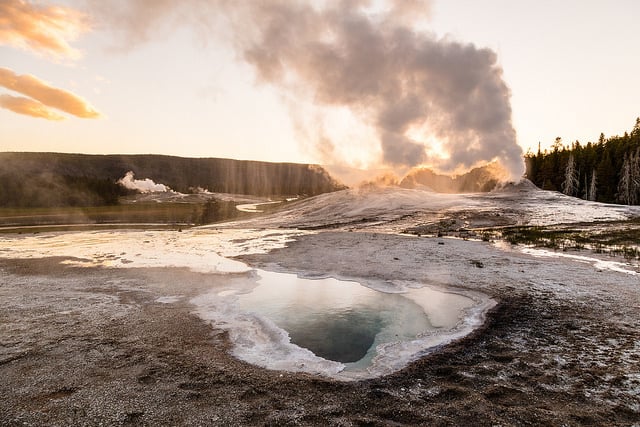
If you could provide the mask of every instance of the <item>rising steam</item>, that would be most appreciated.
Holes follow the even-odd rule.
[[[428,4],[419,0],[389,0],[381,7],[368,0],[340,0],[318,7],[313,2],[289,0],[253,1],[221,0],[214,1],[192,0],[189,2],[162,2],[153,14],[125,20],[137,24],[130,29],[134,40],[148,39],[148,32],[162,20],[184,18],[187,3],[194,11],[190,24],[202,23],[207,10],[211,15],[210,26],[226,22],[234,45],[242,59],[254,67],[260,82],[278,87],[285,98],[323,108],[344,108],[374,132],[375,143],[381,153],[381,164],[404,168],[426,164],[448,172],[498,160],[509,171],[510,179],[520,179],[524,169],[521,149],[511,122],[510,92],[502,77],[502,70],[493,51],[445,38],[417,29],[416,20],[428,13]],[[321,128],[317,134],[318,152],[338,157],[342,142],[328,139]],[[131,14],[139,13],[140,7],[128,7]],[[339,159],[322,159],[327,163],[340,163]]]
[[[135,179],[134,174],[131,170],[125,174],[125,176],[119,179],[117,183],[130,190],[136,191],[140,193],[165,192],[172,191],[169,187],[163,184],[156,183],[152,180],[148,178],[141,180]]]

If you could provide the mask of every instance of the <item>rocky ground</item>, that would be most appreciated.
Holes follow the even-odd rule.
[[[266,370],[232,358],[227,333],[195,316],[187,298],[169,303],[162,299],[179,292],[189,298],[207,291],[219,277],[175,268],[118,269],[72,267],[59,258],[31,259],[0,259],[0,425],[15,425],[481,425],[629,425],[640,424],[640,275],[608,270],[591,262],[564,258],[540,258],[481,242],[364,232],[327,231],[301,236],[287,247],[264,254],[243,256],[243,262],[269,269],[393,281],[408,280],[485,292],[498,301],[483,327],[463,339],[433,351],[395,374],[359,382],[342,382],[309,375]]]

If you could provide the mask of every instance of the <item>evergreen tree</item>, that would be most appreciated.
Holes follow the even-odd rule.
[[[629,160],[630,173],[631,195],[631,204],[638,204],[640,201],[640,146],[634,153],[630,155]]]
[[[618,200],[623,203],[630,205],[638,204],[640,200],[640,149],[628,155],[625,155],[620,175],[618,187]]]
[[[631,162],[629,156],[625,155],[622,167],[620,174],[620,178],[618,183],[617,194],[617,198],[619,202],[629,205],[632,204],[633,197],[632,194],[632,183]]]
[[[600,182],[600,197],[598,200],[605,202],[615,202],[615,189],[617,184],[616,173],[610,153],[610,150],[604,150],[597,167],[597,175]]]
[[[573,154],[570,154],[568,160],[567,164],[565,168],[564,180],[562,184],[562,192],[569,196],[573,196],[578,194],[579,188],[579,173],[576,168]]]
[[[591,180],[588,193],[588,200],[591,201],[596,201],[597,199],[597,174],[595,170],[596,169],[594,169],[591,176]]]
[[[527,152],[526,157],[527,172],[526,177],[539,187],[551,191],[561,191],[566,194],[591,200],[612,203],[640,204],[640,118],[637,118],[632,131],[619,136],[607,138],[601,133],[596,143],[589,142],[584,146],[576,141],[568,147],[563,146],[561,138],[556,138],[550,150],[542,151],[539,146],[537,153]]]

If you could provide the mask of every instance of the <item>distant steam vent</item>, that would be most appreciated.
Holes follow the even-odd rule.
[[[167,192],[172,190],[165,185],[156,183],[152,180],[147,178],[141,180],[135,179],[135,175],[132,171],[128,171],[125,176],[118,180],[117,183],[126,188],[140,193]]]

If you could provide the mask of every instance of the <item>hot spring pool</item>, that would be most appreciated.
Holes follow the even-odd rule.
[[[233,346],[232,353],[239,359],[270,369],[313,373],[346,380],[375,377],[398,370],[436,346],[464,336],[484,321],[484,313],[496,303],[484,294],[434,288],[417,283],[385,283],[327,278],[301,278],[294,274],[257,270],[229,257],[245,253],[260,253],[284,246],[292,237],[301,234],[296,230],[217,230],[195,229],[181,233],[162,231],[128,231],[120,230],[67,233],[44,233],[36,235],[4,237],[3,257],[10,258],[66,257],[63,263],[78,267],[135,270],[164,269],[167,276],[151,286],[174,295],[163,295],[155,301],[168,304],[180,301],[192,286],[200,289],[204,280],[212,286],[188,297],[195,313],[218,329],[226,330]],[[181,280],[176,282],[172,273],[174,269],[181,272]]]
[[[325,359],[343,363],[349,367],[359,367],[368,365],[375,354],[375,349],[379,344],[392,341],[415,339],[420,334],[435,329],[424,311],[419,305],[402,295],[384,293],[367,288],[356,282],[336,280],[332,278],[318,279],[303,279],[295,275],[260,271],[258,286],[249,293],[239,295],[238,304],[242,310],[266,317],[288,333],[292,343],[304,348]]]
[[[472,296],[426,287],[390,292],[383,292],[364,286],[358,282],[331,278],[312,279],[299,277],[293,274],[254,270],[249,283],[237,285],[194,299],[194,303],[201,308],[198,313],[218,325],[226,325],[235,346],[234,354],[241,359],[267,368],[309,372],[348,378],[367,377],[397,369],[415,358],[429,348],[456,337],[465,327],[479,303]]]

